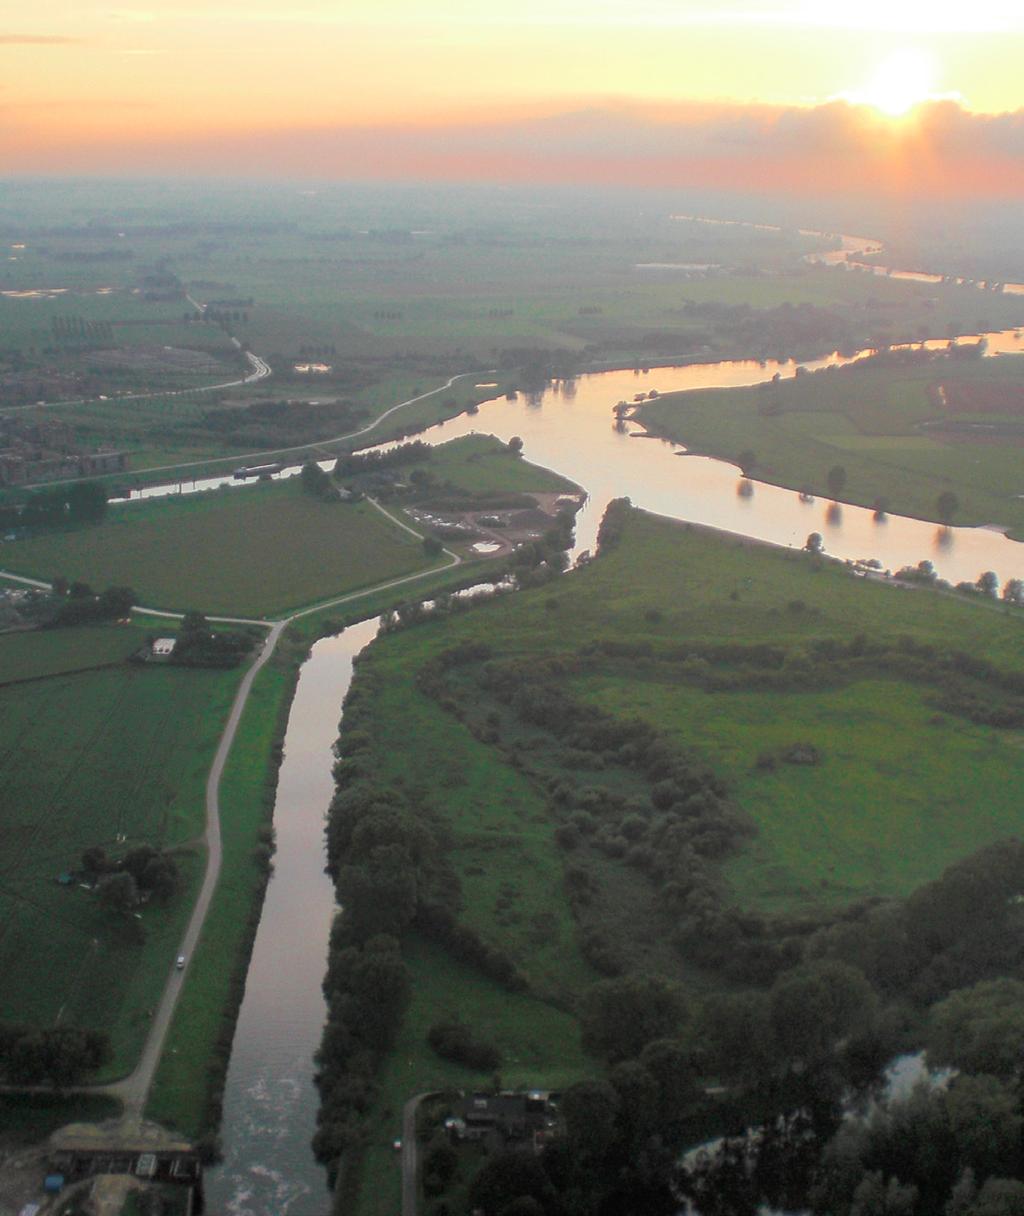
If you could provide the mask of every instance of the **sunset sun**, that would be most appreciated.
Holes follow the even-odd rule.
[[[862,88],[849,94],[848,99],[856,103],[870,106],[889,117],[901,117],[916,106],[934,96],[935,66],[930,56],[920,51],[907,49],[896,52],[881,62]]]

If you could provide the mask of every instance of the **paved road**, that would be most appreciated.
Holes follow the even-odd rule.
[[[442,550],[449,560],[445,565],[407,575],[320,602],[275,621],[209,617],[210,621],[261,625],[269,630],[258,654],[240,684],[205,784],[207,864],[203,882],[178,952],[187,958],[184,971],[171,971],[157,1007],[140,1057],[133,1071],[121,1080],[104,1085],[78,1087],[74,1092],[105,1093],[120,1099],[124,1105],[121,1133],[128,1135],[137,1132],[176,1007],[218,883],[222,859],[219,796],[221,778],[256,676],[271,657],[282,634],[290,624],[309,615],[424,579],[463,563],[461,556],[447,549]],[[370,498],[369,502],[387,518],[420,540],[424,538],[420,533]],[[50,584],[0,571],[0,577],[48,590]],[[133,612],[179,620],[183,614],[139,608]],[[3,1086],[2,1092],[26,1092],[25,1088]],[[27,1087],[27,1092],[42,1092],[36,1087]]]
[[[409,1099],[403,1106],[401,1162],[402,1182],[401,1216],[417,1216],[418,1174],[418,1144],[416,1134],[416,1118],[419,1106],[424,1099],[433,1095],[427,1093],[421,1093]]]
[[[157,398],[169,398],[192,393],[206,393],[218,390],[252,384],[268,377],[272,371],[271,367],[260,357],[249,351],[243,351],[250,365],[250,372],[246,376],[225,382],[177,390],[163,390],[114,395],[106,399],[116,403]],[[93,403],[100,399],[96,395],[84,398],[50,402],[33,403],[29,405],[7,406],[0,409],[0,414],[16,414],[23,411],[44,408],[55,408]],[[239,350],[241,345],[236,338],[231,340]]]
[[[206,828],[207,864],[203,882],[179,951],[186,959],[186,969],[172,971],[153,1018],[144,1048],[135,1069],[124,1079],[106,1087],[104,1091],[124,1102],[124,1129],[138,1126],[178,1000],[216,888],[222,861],[219,801],[219,784],[247,701],[256,676],[270,658],[288,621],[277,621],[273,625],[256,659],[243,678],[221,737],[206,784]]]

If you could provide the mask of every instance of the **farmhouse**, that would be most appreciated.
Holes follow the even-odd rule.
[[[170,658],[176,646],[176,638],[158,638],[152,643],[151,652],[152,659],[157,660],[166,660]]]
[[[532,1141],[535,1147],[551,1136],[557,1124],[556,1106],[550,1093],[536,1091],[523,1092],[504,1092],[497,1094],[474,1093],[461,1098],[455,1105],[453,1116],[447,1120],[445,1126],[455,1141],[489,1142],[496,1147],[502,1143]]]

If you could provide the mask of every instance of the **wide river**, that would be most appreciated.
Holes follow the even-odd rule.
[[[227,1079],[222,1132],[225,1161],[207,1176],[208,1211],[236,1216],[323,1216],[330,1209],[324,1175],[309,1151],[317,1105],[312,1062],[326,1014],[320,989],[334,904],[332,886],[324,871],[324,816],[333,791],[332,770],[341,704],[350,683],[353,659],[374,637],[378,624],[373,620],[317,643],[302,670],[287,729],[275,810],[277,852],[249,972]],[[731,463],[687,454],[678,444],[647,438],[636,423],[615,426],[613,406],[649,392],[750,385],[797,372],[795,363],[734,361],[637,371],[602,372],[552,384],[543,393],[485,401],[475,415],[462,415],[416,436],[432,445],[475,432],[522,438],[527,459],[560,472],[587,490],[587,502],[577,518],[576,551],[593,550],[600,520],[610,498],[628,496],[636,506],[673,518],[701,523],[775,544],[801,547],[811,532],[820,532],[828,554],[845,559],[876,559],[888,570],[929,558],[940,575],[956,583],[992,569],[1003,579],[1024,576],[1024,546],[986,528],[941,528],[934,524],[892,515],[879,522],[868,509],[816,500],[804,503],[795,492],[755,481],[740,494],[741,474]],[[247,484],[227,476],[141,491],[143,497]],[[990,354],[1021,353],[1024,343],[1015,332],[986,335]],[[804,365],[811,371],[851,360],[836,354]]]

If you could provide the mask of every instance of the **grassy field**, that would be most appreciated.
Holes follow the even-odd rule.
[[[984,844],[1024,831],[1017,790],[1024,775],[1022,733],[976,725],[953,712],[937,712],[932,686],[873,673],[815,690],[704,692],[656,654],[686,645],[769,644],[802,653],[820,639],[848,639],[858,631],[887,644],[907,635],[943,648],[962,646],[1000,666],[1021,671],[1020,616],[927,592],[909,593],[855,579],[839,565],[632,513],[617,544],[586,568],[538,589],[489,603],[468,614],[387,636],[372,648],[359,668],[360,730],[370,729],[374,770],[381,781],[402,784],[404,772],[430,773],[418,787],[449,833],[449,859],[461,882],[461,920],[512,958],[531,982],[531,1005],[506,1024],[494,1012],[514,1002],[481,975],[452,978],[445,951],[412,937],[404,944],[415,996],[400,1038],[381,1075],[381,1095],[367,1123],[369,1139],[359,1213],[388,1211],[397,1187],[391,1145],[406,1096],[461,1077],[439,1064],[424,1042],[425,1028],[461,1009],[466,1022],[517,1062],[503,1082],[537,1084],[587,1075],[594,1068],[572,1045],[572,1022],[557,1019],[598,976],[582,955],[564,867],[588,865],[599,883],[599,912],[612,933],[640,933],[647,906],[633,867],[559,846],[549,790],[554,777],[577,791],[590,784],[631,794],[629,780],[612,762],[600,768],[570,751],[553,751],[542,729],[516,726],[487,692],[455,693],[457,712],[443,712],[417,679],[432,657],[458,646],[487,643],[495,660],[530,669],[551,658],[564,661],[564,688],[623,723],[636,716],[653,724],[668,743],[712,768],[757,831],[719,869],[731,901],[762,913],[826,915],[864,897],[905,895]],[[633,962],[673,978],[695,999],[724,981],[671,954],[667,929],[662,947],[639,950]],[[756,769],[758,755],[811,741],[823,754],[820,765]],[[617,658],[592,646],[649,644],[651,658]],[[560,1042],[557,1053],[522,1054],[523,1027],[538,1041]],[[480,737],[483,723],[495,723],[500,744]]]
[[[145,630],[135,625],[117,626],[102,625],[68,629],[40,630],[21,633],[0,634],[0,685],[23,680],[32,680],[55,675],[80,671],[121,663],[146,640]]]
[[[273,615],[430,566],[417,539],[392,524],[370,504],[325,504],[304,494],[297,481],[191,496],[172,496],[159,500],[112,507],[105,523],[86,529],[42,535],[5,545],[4,559],[9,570],[45,578],[60,574],[101,586],[120,584],[133,586],[146,606],[248,616]]]
[[[533,464],[510,452],[506,445],[489,435],[470,435],[439,446],[422,466],[432,477],[436,483],[471,494],[485,494],[495,492],[544,493],[575,492],[580,488],[554,472]]]
[[[568,1013],[529,996],[505,993],[431,944],[415,937],[408,943],[404,955],[411,974],[413,998],[398,1041],[381,1078],[381,1098],[367,1127],[369,1141],[363,1161],[364,1178],[373,1181],[359,1191],[359,1216],[392,1216],[400,1204],[400,1163],[392,1142],[401,1135],[402,1107],[414,1093],[437,1090],[489,1088],[495,1078],[435,1057],[426,1044],[426,1034],[436,1021],[458,1017],[471,1024],[484,1040],[504,1044],[501,1084],[510,1088],[561,1088],[597,1071],[581,1048],[576,1020]]]
[[[148,1013],[162,987],[186,921],[201,870],[201,855],[191,847],[204,823],[203,788],[207,769],[238,679],[237,673],[124,666],[76,675],[60,675],[0,689],[0,732],[4,740],[0,786],[0,815],[5,843],[0,890],[0,968],[5,976],[0,1018],[45,1025],[59,1018],[110,1033],[114,1055],[109,1076],[128,1070],[147,1032]],[[181,891],[166,908],[151,904],[142,909],[141,937],[132,925],[103,911],[90,892],[57,883],[58,874],[78,867],[83,849],[100,844],[113,853],[143,842],[175,850],[183,880]],[[64,631],[65,653],[76,661],[93,645],[106,662],[118,646],[126,653],[137,631],[110,626],[118,641],[114,648],[100,630]],[[34,655],[52,670],[56,654],[36,648],[34,634],[5,637],[4,648],[24,673]]]
[[[1010,526],[1016,536],[1024,536],[1020,437],[1001,442],[921,428],[923,423],[937,419],[949,422],[1001,422],[1000,416],[943,413],[929,392],[938,384],[1024,385],[1024,359],[1010,355],[983,361],[936,361],[921,367],[855,367],[805,376],[770,388],[700,391],[666,396],[643,407],[639,417],[651,431],[686,444],[691,450],[735,460],[745,451],[756,454],[753,476],[790,487],[825,494],[828,469],[839,463],[848,473],[841,499],[870,507],[883,498],[894,512],[936,520],[938,495],[952,489],[961,503],[953,522]]]
[[[1024,775],[1021,732],[998,732],[935,711],[927,690],[896,680],[867,680],[825,693],[712,693],[651,680],[601,678],[583,682],[580,692],[590,701],[616,714],[636,713],[656,724],[680,744],[698,749],[720,771],[729,773],[738,802],[751,813],[759,831],[755,840],[727,869],[735,901],[759,911],[787,911],[846,903],[866,895],[905,896],[957,858],[986,842],[1018,834],[1024,826],[1017,790]],[[823,762],[815,766],[781,766],[772,772],[758,772],[755,759],[766,752],[777,752],[798,741],[811,741],[823,752]]]
[[[294,668],[277,658],[256,678],[220,787],[222,854],[222,870],[203,932],[190,965],[186,985],[176,1009],[146,1110],[147,1116],[192,1136],[217,1129],[219,1107],[210,1108],[211,1101],[217,1102],[227,1063],[236,1008],[243,994],[248,958],[260,911],[259,897],[266,875],[266,831],[270,825],[276,774],[273,745],[280,737],[294,684]]]

